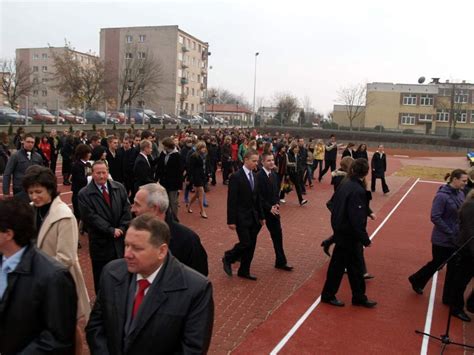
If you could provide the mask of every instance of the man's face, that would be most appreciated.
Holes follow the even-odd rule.
[[[114,151],[118,149],[118,139],[114,139],[109,142],[109,149]]]
[[[383,145],[379,145],[379,149],[378,147],[379,151],[384,151],[384,146]]]
[[[149,145],[145,147],[143,151],[143,153],[147,155],[151,155],[152,151],[152,147],[153,146]]]
[[[55,137],[57,136],[57,131],[54,129],[52,129],[50,133],[50,136],[54,138]]]
[[[132,213],[133,213],[137,216],[139,216],[145,214],[149,214],[155,216],[156,216],[156,209],[153,207],[149,207],[147,202],[148,194],[149,193],[142,189],[140,189],[136,194],[134,199],[134,203],[131,208]]]
[[[98,164],[93,167],[92,172],[92,177],[94,181],[97,185],[102,185],[106,184],[109,175],[108,170],[108,169],[105,164]]]
[[[30,137],[28,137],[24,140],[23,145],[24,149],[27,151],[32,151],[35,142],[34,138]]]
[[[139,146],[140,144],[140,137],[135,137],[134,140],[134,146]]]
[[[131,144],[129,139],[125,139],[124,141],[123,139],[122,145],[124,149],[125,150],[129,150],[131,148]]]
[[[94,148],[99,146],[100,145],[100,141],[98,140],[93,140],[95,141],[91,141],[91,144]]]
[[[305,146],[304,145],[304,139],[300,138],[298,141],[298,145],[301,147]]]
[[[336,137],[334,136],[331,137],[331,142],[334,143],[336,142]]]
[[[251,171],[256,169],[258,162],[258,155],[256,154],[254,155],[252,155],[244,160],[244,164],[248,170],[252,170]]]
[[[166,256],[168,249],[167,243],[159,246],[156,246],[150,243],[150,232],[137,230],[131,226],[127,231],[125,239],[125,252],[124,257],[126,261],[129,272],[140,274],[144,277],[150,276],[163,262]]]
[[[274,157],[271,155],[267,155],[269,156],[265,156],[265,158],[263,162],[263,165],[266,170],[270,170],[274,169],[275,165],[274,162]]]

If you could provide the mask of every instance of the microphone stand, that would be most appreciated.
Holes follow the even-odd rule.
[[[460,346],[471,349],[474,349],[474,345],[470,345],[456,342],[452,341],[449,335],[452,314],[452,305],[449,305],[449,312],[446,329],[445,333],[438,337],[428,333],[423,332],[419,330],[415,330],[415,334],[420,334],[439,341],[443,344],[441,351],[441,355],[443,354],[447,346],[451,344]],[[445,261],[436,269],[439,271],[450,261],[458,255],[458,253],[474,239],[474,234],[464,243]]]

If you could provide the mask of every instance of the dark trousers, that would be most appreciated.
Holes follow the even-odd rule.
[[[55,175],[56,173],[56,169],[58,156],[52,154],[51,157],[50,164],[50,168]]]
[[[389,191],[388,185],[386,183],[385,177],[381,177],[379,178],[374,175],[376,174],[372,174],[371,181],[371,191],[374,192],[375,192],[376,186],[376,180],[381,178],[383,194],[384,193],[388,193]]]
[[[211,183],[212,185],[216,185],[217,181],[216,182],[216,177],[217,167],[218,169],[217,161],[211,161]]]
[[[336,244],[328,268],[326,281],[321,296],[323,300],[330,300],[335,298],[344,274],[346,268],[352,292],[352,302],[363,302],[367,300],[367,296],[365,294],[366,288],[363,273],[364,275],[362,262],[363,258],[363,248],[362,244],[358,243],[351,246],[343,247]]]
[[[266,226],[270,234],[272,240],[276,258],[275,261],[275,266],[284,266],[288,263],[284,252],[282,239],[283,237],[280,219],[279,217],[276,217],[268,213],[265,217],[266,222]]]
[[[467,310],[472,313],[474,313],[474,288],[471,292],[470,296],[469,296],[467,301],[466,304]]]
[[[316,160],[316,158],[313,162],[312,173],[312,178],[314,181],[314,174],[315,174],[318,167],[319,164],[319,174],[320,176],[323,169],[323,160]]]
[[[440,266],[452,255],[455,250],[454,248],[435,245],[433,243],[432,248],[432,260],[415,273],[410,276],[410,280],[414,286],[423,289]],[[450,298],[449,296],[455,274],[456,266],[456,261],[454,257],[447,265],[447,269],[445,279],[442,299],[444,303],[448,303]]]
[[[363,249],[362,247],[362,250],[359,256],[360,256],[361,260],[360,261],[362,264],[362,269],[363,275],[367,274],[368,273],[365,261]],[[333,235],[331,236],[324,241],[330,245],[334,244],[334,237]]]
[[[336,160],[325,160],[325,164],[324,169],[320,172],[319,176],[319,180],[321,180],[324,175],[326,174],[329,169],[331,169],[331,172],[335,170],[336,170]]]
[[[298,197],[299,203],[301,203],[303,199],[302,194],[302,179],[299,174],[295,172],[291,172],[290,174],[289,172],[289,178],[290,180],[293,184]]]
[[[91,258],[92,267],[94,284],[95,293],[98,294],[100,287],[100,278],[102,270],[108,262],[113,261],[111,260],[96,260]]]
[[[227,182],[229,180],[229,176],[232,172],[232,165],[233,167],[232,161],[223,161],[222,164],[222,170],[223,182]]]
[[[455,273],[452,285],[453,284],[450,296],[450,305],[453,311],[457,313],[464,310],[464,295],[466,288],[474,275],[474,261],[471,255],[462,255],[458,260],[455,267]],[[471,298],[473,297],[471,293]]]
[[[254,224],[249,227],[243,227],[237,226],[237,233],[239,241],[231,250],[226,251],[224,257],[228,262],[233,263],[240,259],[240,267],[237,273],[241,275],[246,275],[250,274],[250,268],[251,262],[253,258],[254,253],[256,244],[257,236],[261,228],[261,225]]]

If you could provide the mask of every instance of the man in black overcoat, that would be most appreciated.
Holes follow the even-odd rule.
[[[123,257],[124,253],[124,236],[131,218],[130,205],[127,194],[123,185],[117,182],[109,180],[108,168],[104,161],[96,161],[92,166],[92,181],[79,192],[78,200],[80,213],[81,218],[89,235],[89,247],[93,273],[95,290],[98,291],[100,275],[103,268],[108,262]]]
[[[228,227],[232,230],[236,230],[239,241],[233,248],[227,251],[222,259],[224,270],[229,276],[232,276],[232,271],[231,264],[240,259],[240,266],[237,276],[251,280],[257,280],[256,277],[250,274],[250,267],[253,257],[255,249],[257,236],[265,220],[258,192],[259,190],[259,185],[254,172],[258,164],[258,153],[254,150],[248,150],[244,157],[244,165],[234,174],[230,178],[229,183],[227,205],[227,221]]]
[[[375,193],[376,185],[376,179],[381,179],[383,193],[385,194],[389,192],[389,189],[385,179],[385,173],[387,168],[386,155],[384,152],[384,146],[379,144],[377,151],[373,155],[371,161],[372,176],[371,179],[371,191]]]
[[[152,148],[152,144],[148,139],[143,139],[140,143],[140,152],[135,161],[133,171],[134,179],[134,194],[138,191],[139,187],[146,184],[155,182],[154,174],[155,175],[153,163],[151,157]]]

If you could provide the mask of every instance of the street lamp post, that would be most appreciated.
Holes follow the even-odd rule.
[[[259,52],[256,52],[255,55],[255,59],[254,78],[254,85],[253,104],[253,126],[255,126],[255,114],[256,94],[256,89],[257,71],[257,58],[259,54]]]
[[[239,118],[241,129],[242,127],[242,118],[239,114],[239,103],[237,100],[236,104],[236,108],[237,116]]]

